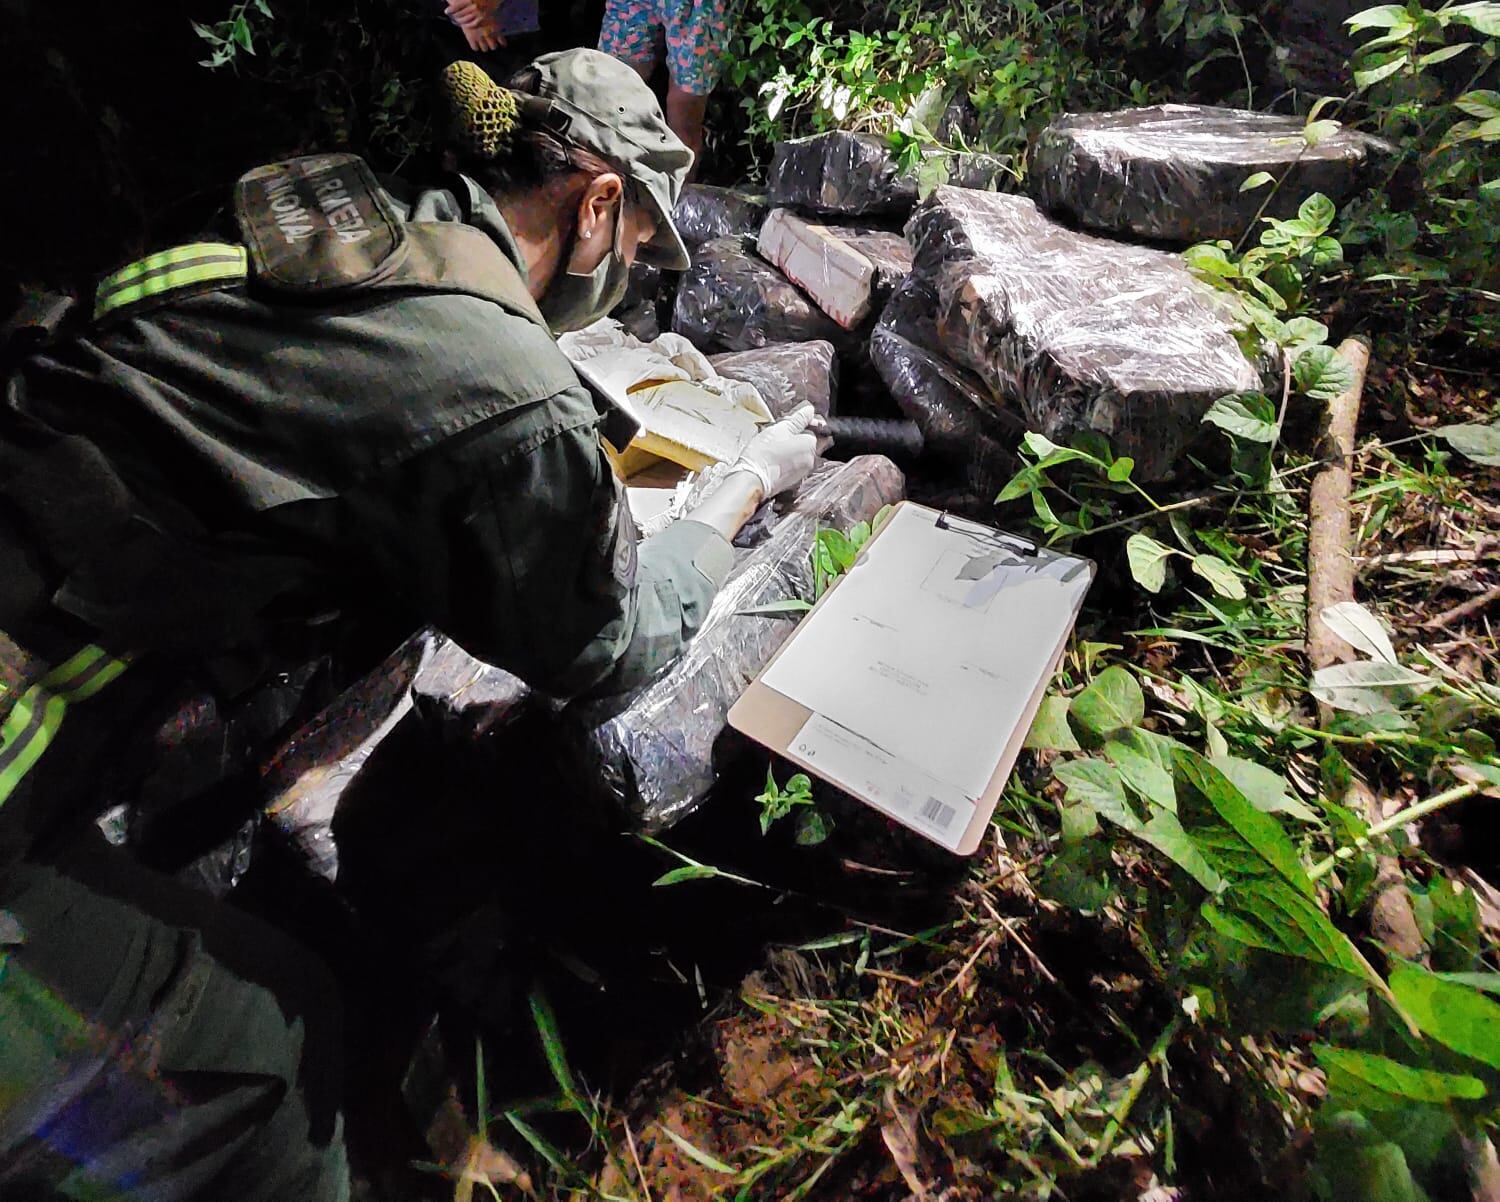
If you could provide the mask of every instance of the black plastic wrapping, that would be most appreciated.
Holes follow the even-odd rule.
[[[1026,430],[1024,420],[1015,406],[993,396],[977,376],[948,359],[941,351],[935,324],[938,298],[932,281],[912,275],[893,294],[871,336],[870,353],[878,373],[903,414],[919,426],[930,454],[965,468],[967,482],[986,489],[1012,470],[1016,462],[1013,450]]]
[[[840,346],[848,342],[848,334],[822,312],[797,287],[755,253],[752,240],[737,237],[713,240],[696,250],[692,267],[684,274],[676,298],[672,327],[704,351],[748,350],[773,344],[824,339]]]
[[[661,829],[683,818],[703,801],[717,779],[715,749],[726,730],[728,710],[794,629],[794,622],[786,617],[745,615],[742,610],[812,593],[811,551],[818,528],[845,528],[874,517],[881,507],[901,499],[905,488],[901,472],[889,460],[871,455],[842,464],[823,464],[798,488],[787,511],[760,545],[736,552],[736,566],[684,656],[662,674],[623,699],[575,707],[569,712],[582,752],[583,784],[601,793],[647,829]]]
[[[776,418],[786,417],[802,404],[810,404],[824,417],[832,413],[838,384],[838,361],[833,345],[827,341],[816,340],[808,342],[775,344],[752,350],[712,355],[709,362],[722,376],[752,384]]]
[[[651,265],[638,262],[631,266],[625,295],[621,302],[609,315],[619,322],[630,334],[644,342],[654,341],[662,333],[659,318],[660,299],[666,286],[666,277],[673,275]]]
[[[746,188],[728,188],[699,184],[686,184],[672,213],[673,222],[684,242],[691,249],[718,238],[753,235],[758,231],[768,211],[767,198]]]
[[[900,169],[896,156],[885,139],[871,134],[835,131],[776,145],[767,190],[772,203],[828,214],[855,215],[902,215],[909,212],[920,198],[917,168]],[[949,185],[983,189],[998,188],[1009,172],[1005,161],[992,155],[934,150],[928,154],[943,159]]]
[[[1087,429],[1107,436],[1117,454],[1134,457],[1139,478],[1154,479],[1167,472],[1198,432],[1203,413],[1224,394],[1269,386],[1276,369],[1269,354],[1260,365],[1247,361],[1236,338],[1237,313],[1231,303],[1190,274],[1179,255],[1077,233],[1046,218],[1028,198],[943,187],[920,208],[906,228],[917,255],[915,272],[931,283],[938,299],[937,337],[950,358],[976,373],[991,394],[1017,404],[1029,427],[1060,443]]]
[[[1311,193],[1321,192],[1337,203],[1371,182],[1372,171],[1387,159],[1392,147],[1380,140],[1344,127],[1309,147],[1300,118],[1209,106],[1163,105],[1097,114],[1069,114],[1043,131],[1031,151],[1030,180],[1032,193],[1043,208],[1093,230],[1181,244],[1205,240],[1241,238],[1269,198],[1265,215],[1288,218]],[[1283,181],[1272,196],[1270,183],[1245,192],[1241,185],[1261,171]]]
[[[427,629],[414,636],[289,739],[263,769],[264,814],[300,852],[311,871],[333,882],[340,866],[334,824],[341,800],[358,779],[376,748],[403,721],[459,723],[465,737],[477,736],[517,717],[530,695],[527,685],[509,673],[476,660],[443,635]]]

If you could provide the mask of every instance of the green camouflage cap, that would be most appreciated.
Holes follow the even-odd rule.
[[[688,251],[672,221],[672,213],[694,156],[668,126],[654,93],[635,70],[623,62],[593,49],[574,49],[541,56],[521,76],[536,73],[535,95],[552,103],[554,113],[568,119],[565,127],[559,122],[559,131],[573,142],[618,164],[637,186],[639,193],[658,220],[655,236],[639,250],[639,261],[670,270],[685,270],[691,265]]]

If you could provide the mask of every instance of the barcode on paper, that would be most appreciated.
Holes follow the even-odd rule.
[[[921,811],[922,819],[943,830],[947,830],[951,824],[956,814],[955,808],[934,797],[929,797]]]

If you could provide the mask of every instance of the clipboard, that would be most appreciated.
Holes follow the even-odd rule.
[[[735,729],[918,834],[961,856],[977,850],[1062,655],[1096,570],[1093,562],[1038,546],[1034,541],[907,501],[899,504],[862,550],[851,570],[834,582],[731,709],[727,719]],[[881,604],[914,614],[911,625],[890,624]],[[971,704],[983,697],[1004,699],[993,711]],[[945,739],[956,752],[949,758],[941,753]],[[995,713],[993,734],[984,724]]]

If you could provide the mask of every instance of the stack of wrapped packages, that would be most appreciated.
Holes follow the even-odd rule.
[[[480,737],[526,713],[549,723],[577,767],[579,790],[613,807],[631,824],[657,830],[687,814],[706,798],[716,778],[715,760],[724,753],[728,710],[795,627],[791,621],[746,610],[811,594],[814,539],[819,528],[847,529],[904,496],[903,474],[885,458],[864,455],[845,463],[822,463],[796,490],[763,506],[735,543],[735,567],[685,657],[647,685],[623,696],[565,704],[537,696],[516,676],[475,659],[436,631],[421,631],[293,737],[263,770],[264,813],[314,874],[337,881],[341,805],[364,789],[380,789],[376,776],[391,767],[376,751],[404,724],[441,724],[462,738]],[[837,376],[833,346],[813,341],[705,357],[679,335],[665,334],[647,343],[609,319],[560,340],[584,379],[617,401],[622,396],[642,425],[630,445],[614,449],[643,538],[679,517],[711,490],[755,430],[807,403],[828,415]],[[443,740],[417,740],[411,746],[442,746]]]
[[[632,409],[643,430],[616,458],[646,535],[685,512],[757,428],[805,403],[835,414],[841,379],[877,371],[891,410],[921,427],[926,464],[957,487],[995,484],[1026,429],[1063,443],[1084,430],[1104,434],[1145,480],[1170,472],[1189,447],[1209,406],[1223,394],[1273,384],[1281,372],[1272,352],[1248,360],[1237,341],[1238,313],[1185,269],[1178,249],[1194,241],[1239,236],[1253,227],[1267,192],[1242,186],[1261,171],[1280,181],[1266,212],[1283,216],[1314,190],[1339,202],[1368,183],[1390,148],[1344,129],[1309,147],[1298,120],[1216,108],[1159,107],[1062,118],[1042,135],[1031,158],[1031,198],[1000,191],[1009,168],[992,156],[944,153],[939,171],[899,163],[883,138],[840,131],[778,145],[765,192],[689,185],[674,215],[694,258],[679,282],[638,275],[623,324],[607,322],[562,340],[584,378]],[[793,628],[786,619],[748,611],[808,593],[816,530],[866,521],[905,493],[904,475],[885,458],[867,456],[821,465],[795,493],[765,507],[737,542],[735,570],[684,659],[630,695],[569,705],[532,705],[572,747],[581,784],[645,827],[666,827],[702,803],[716,781],[717,758],[734,746],[726,712]],[[266,771],[269,813],[323,876],[337,873],[336,814],[340,797],[369,765],[373,748],[400,723],[459,716],[477,731],[507,722],[532,700],[522,681],[471,658],[440,634],[423,632],[296,738]],[[948,181],[919,198],[918,176]],[[672,332],[658,336],[658,317],[669,312]]]

